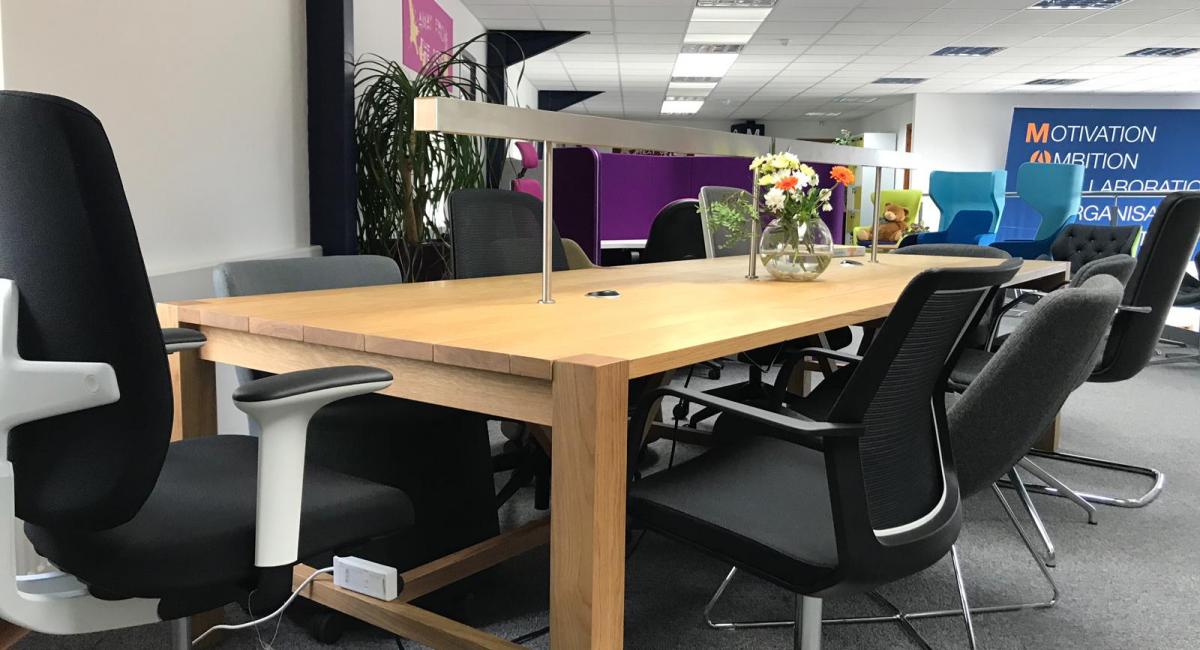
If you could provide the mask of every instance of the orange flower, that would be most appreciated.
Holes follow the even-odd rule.
[[[787,191],[795,189],[798,185],[799,179],[794,176],[786,176],[779,180],[775,185],[776,188],[782,190]]]
[[[855,176],[852,170],[844,166],[836,166],[832,168],[830,175],[835,181],[845,186],[855,183]]]

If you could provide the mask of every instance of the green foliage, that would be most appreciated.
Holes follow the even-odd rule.
[[[486,69],[467,54],[466,47],[481,39],[482,35],[458,45],[412,74],[398,63],[376,55],[364,55],[355,64],[355,90],[358,101],[355,116],[356,167],[358,191],[358,232],[360,253],[390,256],[398,261],[408,280],[416,279],[417,249],[430,242],[437,255],[448,256],[445,236],[434,216],[455,189],[485,186],[485,168],[481,138],[414,131],[413,124],[414,100],[419,97],[472,97],[486,93]]]
[[[737,193],[710,205],[709,210],[708,222],[712,230],[725,232],[724,244],[728,246],[749,239],[751,226],[751,219],[755,214],[752,197],[747,193]]]

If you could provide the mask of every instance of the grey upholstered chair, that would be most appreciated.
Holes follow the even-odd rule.
[[[1007,252],[996,248],[967,244],[943,243],[933,243],[929,244],[918,244],[895,249],[891,254],[904,255],[920,255],[1008,259],[1012,256]]]
[[[318,411],[308,426],[307,462],[403,490],[412,500],[415,525],[406,537],[374,540],[359,555],[403,570],[444,556],[498,534],[487,427],[484,417],[452,409],[375,394],[340,401]],[[322,257],[254,260],[224,263],[214,269],[214,288],[218,296],[241,296],[394,284],[404,281],[395,260],[382,256],[355,255]],[[308,621],[309,629],[321,642],[336,642],[348,618],[324,612]],[[250,369],[237,368],[238,379],[243,385],[265,375]],[[442,594],[443,600],[459,597],[463,587]]]

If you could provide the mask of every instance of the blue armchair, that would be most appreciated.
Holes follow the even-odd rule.
[[[1018,170],[1017,188],[1018,196],[1042,216],[1041,223],[1032,240],[1011,240],[991,244],[1017,258],[1034,259],[1042,255],[1049,255],[1051,246],[1061,230],[1075,219],[1080,207],[1085,168],[1081,165],[1025,163]]]
[[[914,234],[904,239],[901,246],[935,243],[953,243],[985,245],[993,242],[1003,209],[1007,172],[1003,170],[986,172],[961,172],[933,171],[930,176],[930,197],[942,214],[941,231]]]

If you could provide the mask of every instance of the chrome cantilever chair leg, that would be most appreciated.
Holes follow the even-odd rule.
[[[978,606],[970,608],[970,615],[977,615],[1053,608],[1060,598],[1060,591],[1042,556],[1018,520],[1015,512],[997,485],[992,485],[993,492],[1039,570],[1044,580],[1051,590],[1049,600],[1015,604]],[[894,614],[886,615],[823,619],[822,625],[881,623],[900,623],[911,638],[923,647],[930,647],[910,622],[932,618],[957,617],[963,615],[963,609],[950,609],[904,613],[892,602],[876,592],[866,594],[876,602],[892,610]],[[717,603],[739,570],[733,566],[704,608],[704,618],[710,628],[728,630],[774,628],[786,628],[794,626],[795,622],[790,620],[768,621],[718,622],[713,620],[712,613]]]
[[[972,650],[976,650],[977,646],[976,638],[972,620],[970,608],[958,554],[957,544],[951,546],[951,557],[960,601],[962,608],[962,613],[969,640],[969,646]]]
[[[1055,547],[1036,508],[1016,467],[1009,470],[1009,479],[1031,519],[1042,541],[1046,552],[1042,561],[1048,566],[1054,567],[1056,563],[1056,552]]]
[[[1076,491],[1077,496],[1093,504],[1127,508],[1138,508],[1146,506],[1158,497],[1165,485],[1165,475],[1156,469],[1125,464],[1113,461],[1062,452],[1049,452],[1038,450],[1031,450],[1031,455],[1060,461],[1144,476],[1153,480],[1153,486],[1146,492],[1140,496],[1132,498],[1115,497]],[[1067,495],[1054,487],[1041,485],[1027,485],[1029,490],[1036,493],[1067,498]]]
[[[188,650],[192,645],[192,635],[191,620],[189,616],[169,621],[170,631],[170,647],[174,650]]]
[[[1073,490],[1064,484],[1051,474],[1030,460],[1026,457],[1019,461],[1018,465],[1035,476],[1047,485],[1059,491],[1062,496],[1071,500],[1084,510],[1088,516],[1088,523],[1095,525],[1097,521],[1097,512],[1096,507]]]

